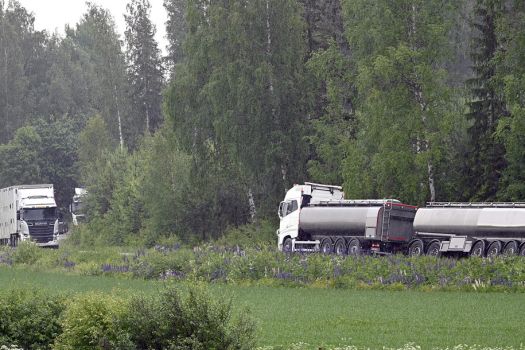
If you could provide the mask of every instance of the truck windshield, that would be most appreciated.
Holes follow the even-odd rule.
[[[27,221],[48,220],[54,220],[57,218],[57,214],[56,207],[52,207],[50,208],[44,208],[24,209],[23,212],[23,219]]]

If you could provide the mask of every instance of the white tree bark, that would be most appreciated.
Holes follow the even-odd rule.
[[[267,42],[266,53],[268,57],[268,63],[270,63],[271,53],[271,46],[272,42],[270,22],[270,0],[266,0],[266,22]],[[281,169],[282,178],[284,186],[286,187],[287,173],[286,167],[284,163],[281,163],[280,167]],[[273,101],[274,90],[274,86],[272,74],[269,74],[269,89],[272,102]],[[280,127],[278,122],[275,108],[272,103],[272,107],[271,112],[274,123],[277,128]],[[279,144],[281,143],[281,140],[278,140]]]
[[[429,131],[427,116],[428,110],[428,105],[423,96],[422,88],[418,81],[417,71],[414,75],[414,80],[412,84],[412,90],[414,97],[420,108],[420,115],[423,128],[423,138],[421,141],[418,136],[416,151],[418,153],[427,152],[428,156],[427,161],[427,178],[430,195],[430,201],[434,202],[436,197],[434,168],[430,152],[431,152],[431,146],[427,136]],[[409,33],[409,37],[412,44],[412,50],[416,51],[417,15],[417,9],[415,3],[412,3],[411,12],[411,24]]]
[[[251,188],[249,188],[248,191],[248,199],[250,218],[250,223],[254,223],[256,219],[256,207],[253,195]]]
[[[114,84],[114,97],[116,105],[117,113],[117,118],[119,135],[120,145],[120,149],[123,150],[124,148],[124,144],[122,130],[122,125],[120,113],[120,109],[119,107],[117,89],[116,84]]]

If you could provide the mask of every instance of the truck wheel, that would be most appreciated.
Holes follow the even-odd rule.
[[[346,243],[344,239],[343,238],[339,238],[334,244],[334,250],[335,254],[341,256],[346,254]]]
[[[487,250],[486,256],[489,257],[495,257],[497,256],[501,253],[502,245],[500,241],[493,241],[489,246]]]
[[[330,238],[324,238],[320,243],[320,249],[321,253],[326,254],[331,254],[333,251],[333,247],[332,242]]]
[[[421,240],[415,240],[415,241],[411,243],[409,247],[408,254],[410,256],[421,256],[423,253],[424,244],[423,243]]]
[[[503,255],[508,256],[513,256],[517,254],[518,252],[518,245],[516,241],[509,241],[504,247],[502,253]]]
[[[10,240],[9,245],[13,248],[18,246],[18,234],[11,234],[10,237],[9,242]]]
[[[288,253],[292,252],[292,239],[288,237],[288,238],[285,239],[283,243],[282,250],[283,252]]]
[[[361,254],[361,250],[362,248],[360,243],[359,240],[354,238],[354,239],[351,240],[348,245],[348,255],[357,256]]]
[[[479,240],[475,242],[470,252],[470,256],[477,257],[483,257],[485,254],[485,242],[481,240]]]
[[[520,250],[519,251],[519,256],[525,256],[525,244],[524,242],[521,246]]]
[[[431,242],[427,249],[426,254],[426,255],[431,256],[435,256],[437,257],[441,255],[440,248],[440,242],[436,241],[432,242]]]

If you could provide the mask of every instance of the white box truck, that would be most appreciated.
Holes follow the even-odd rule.
[[[73,197],[71,207],[70,205],[70,210],[72,218],[72,222],[74,226],[78,226],[81,223],[85,221],[85,217],[84,206],[83,201],[87,193],[86,189],[82,188],[75,188],[75,194]]]
[[[54,197],[54,189],[52,184],[42,184],[40,185],[21,185],[0,189],[0,243],[16,246],[19,241],[31,241],[40,246],[54,247],[58,247],[58,238],[59,226],[57,206]]]

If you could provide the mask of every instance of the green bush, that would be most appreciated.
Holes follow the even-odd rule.
[[[183,350],[232,349],[230,350],[253,349],[255,345],[255,333],[253,321],[247,317],[245,312],[238,318],[232,317],[232,304],[221,301],[211,297],[207,290],[200,286],[194,286],[184,291],[174,288],[169,288],[160,295],[156,297],[134,296],[130,302],[128,312],[120,326],[128,332],[131,341],[136,349],[160,349]]]
[[[12,257],[14,264],[24,264],[31,265],[36,263],[41,257],[44,253],[42,249],[33,243],[24,241],[19,243],[18,247],[13,251]]]
[[[61,350],[90,349],[121,349],[126,350],[133,349],[133,345],[129,339],[129,335],[120,325],[124,316],[127,312],[128,305],[123,299],[110,295],[93,292],[77,296],[69,302],[61,318],[61,325],[64,332],[57,337],[54,349]]]
[[[56,336],[61,333],[62,328],[59,322],[59,316],[63,312],[64,308],[63,298],[58,295],[50,296],[34,290],[12,289],[2,293],[0,297],[0,345],[11,345],[15,344],[25,349],[50,349]]]
[[[217,242],[218,245],[230,247],[238,246],[244,248],[258,248],[271,246],[275,247],[277,246],[276,225],[268,220],[263,220],[255,224],[250,224],[228,229],[223,236]]]
[[[204,350],[209,349],[253,349],[255,344],[255,327],[253,322],[244,312],[235,320],[232,316],[232,301],[227,303],[210,296],[209,292],[200,286],[189,289],[186,295],[174,288],[168,289],[161,297],[160,302],[161,316],[164,321],[162,329],[162,337],[166,341],[163,348],[174,349],[200,349]]]

